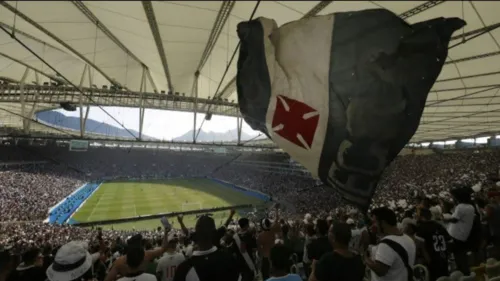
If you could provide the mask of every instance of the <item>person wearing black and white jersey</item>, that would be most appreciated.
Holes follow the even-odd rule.
[[[257,241],[255,236],[250,230],[250,226],[248,218],[240,218],[238,222],[240,230],[233,235],[233,239],[234,243],[231,249],[235,255],[238,267],[242,275],[242,281],[250,281],[254,279],[256,271],[256,261]]]
[[[216,235],[216,227],[213,218],[206,216],[201,216],[196,223],[194,239],[197,246],[191,257],[187,259],[178,266],[174,276],[174,281],[210,281],[214,280],[235,281],[239,280],[240,274],[237,264],[230,254],[217,248],[213,242]]]
[[[418,220],[418,228],[416,234],[419,237],[424,240],[425,252],[425,264],[429,271],[429,281],[435,281],[440,277],[449,275],[448,263],[449,255],[448,253],[449,249],[448,244],[451,239],[445,228],[439,223],[433,220],[432,219],[432,212],[428,209],[420,209]]]

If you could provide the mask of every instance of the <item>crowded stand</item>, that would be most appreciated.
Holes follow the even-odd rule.
[[[84,180],[78,173],[62,165],[50,164],[30,164],[26,165],[6,166],[0,169],[0,211],[1,209],[0,221],[25,221],[42,220],[46,219],[49,208],[55,205],[65,197],[73,192],[77,187],[82,185]]]
[[[237,155],[190,151],[107,148],[92,148],[82,153],[54,146],[30,148],[31,153],[0,153],[0,226],[0,280],[86,280],[175,280],[266,280],[273,277],[277,280],[383,280],[485,280],[500,276],[500,215],[499,152],[469,150],[398,157],[386,170],[367,213],[345,204],[331,188],[324,187],[305,173],[295,171],[294,166],[285,155],[259,154]],[[162,218],[163,229],[132,231],[106,230],[44,223],[50,208],[62,200],[67,199],[53,211],[53,216],[71,213],[74,200],[80,201],[92,192],[92,185],[73,195],[75,189],[90,181],[116,177],[143,178],[211,177],[269,194],[277,204],[270,209],[265,217],[245,217],[235,220],[232,213],[221,227],[209,215],[201,216],[193,229],[186,229],[180,215],[173,224]],[[21,150],[12,146],[1,146],[0,151]],[[26,158],[25,165],[4,165],[10,162],[21,162]]]

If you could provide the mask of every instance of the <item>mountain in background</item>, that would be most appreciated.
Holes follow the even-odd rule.
[[[78,131],[80,130],[80,117],[70,117],[55,111],[44,111],[36,114],[38,121],[59,127],[66,128]],[[91,119],[87,119],[86,126],[86,132],[126,138],[133,138],[125,129]],[[197,142],[228,142],[237,141],[237,129],[233,129],[222,133],[214,132],[208,132],[201,130],[197,139]],[[193,130],[190,130],[182,135],[173,139],[173,141],[186,142],[192,142],[193,136]],[[249,140],[254,137],[242,131],[241,138],[242,141]],[[150,140],[154,141],[159,139],[145,135],[143,135],[143,140]],[[128,130],[136,136],[140,135],[137,131],[130,129]],[[262,136],[256,139],[265,138],[265,136]]]
[[[226,142],[237,141],[238,138],[237,129],[233,129],[222,133],[214,132],[208,132],[201,130],[197,138],[197,142]],[[193,138],[193,130],[191,130],[178,137],[173,139],[174,141],[185,142],[192,142]],[[253,137],[249,135],[242,131],[241,136],[241,141],[252,139]]]
[[[52,111],[44,111],[36,114],[38,120],[59,127],[61,127],[79,131],[80,129],[80,117],[72,117],[66,116],[60,112]],[[85,127],[86,132],[93,133],[101,134],[109,136],[121,137],[126,138],[132,138],[131,134],[125,130],[125,129],[94,120],[88,118]],[[157,139],[143,134],[143,139],[146,140],[159,140]],[[129,129],[131,133],[138,137],[139,136],[139,132]]]

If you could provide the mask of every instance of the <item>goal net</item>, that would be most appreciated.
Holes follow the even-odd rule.
[[[191,202],[189,203],[183,203],[182,206],[182,210],[183,212],[186,211],[201,210],[203,207],[201,202]]]

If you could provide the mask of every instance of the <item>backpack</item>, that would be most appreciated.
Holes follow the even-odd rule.
[[[473,204],[474,211],[475,215],[472,227],[466,242],[469,248],[469,250],[476,251],[480,245],[483,239],[482,232],[482,227],[481,223],[480,214],[478,210],[476,205]]]
[[[413,281],[413,270],[411,266],[409,264],[409,257],[407,251],[398,243],[392,240],[388,239],[382,239],[379,244],[385,244],[388,246],[398,254],[407,270],[408,281]]]

